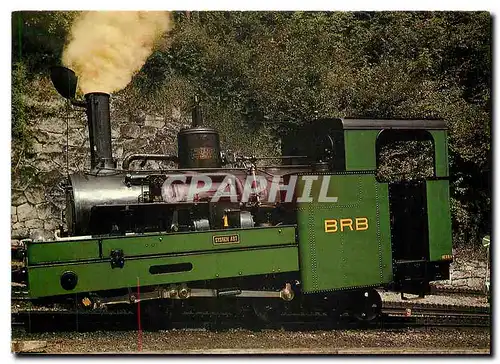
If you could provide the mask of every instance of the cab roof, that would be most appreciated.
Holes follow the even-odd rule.
[[[341,119],[336,119],[338,124],[338,128],[349,130],[356,129],[361,130],[374,129],[378,130],[387,129],[413,129],[436,130],[446,130],[447,128],[444,120],[432,120],[418,119],[410,120],[388,119],[361,119],[339,118]]]

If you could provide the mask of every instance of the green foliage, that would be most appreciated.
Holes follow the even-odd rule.
[[[381,145],[377,171],[377,177],[380,181],[393,182],[397,181],[420,180],[431,178],[434,174],[434,152],[431,140],[419,141],[393,141]]]
[[[317,116],[392,118],[442,118],[448,121],[453,221],[455,242],[468,244],[477,242],[490,228],[490,187],[486,184],[491,168],[490,138],[491,118],[490,80],[491,76],[491,15],[483,12],[382,12],[360,13],[332,12],[193,12],[189,18],[182,13],[177,14],[177,23],[169,38],[169,46],[155,53],[143,69],[141,77],[166,85],[178,76],[186,80],[202,95],[207,122],[219,128],[230,147],[246,151],[255,139],[269,146],[252,152],[267,154],[276,146],[275,137],[279,136],[280,121],[303,123]]]
[[[23,61],[29,70],[28,75],[30,77],[41,72],[47,72],[50,66],[56,65],[60,64],[66,34],[70,26],[72,21],[79,12],[73,11],[22,11],[22,12],[12,12],[12,56],[13,62],[19,61]]]
[[[12,123],[11,134],[13,142],[12,145],[11,166],[13,174],[19,171],[21,178],[24,179],[27,171],[18,168],[23,167],[22,162],[23,158],[29,157],[32,153],[31,145],[33,137],[28,125],[24,98],[28,90],[28,86],[26,74],[26,66],[21,62],[13,64],[11,73],[12,79],[12,94],[11,103],[12,101],[11,115]]]
[[[12,106],[11,110],[12,126],[12,137],[18,139],[26,132],[26,117],[23,97],[27,91],[26,68],[22,62],[13,63],[11,72],[12,80]]]
[[[18,176],[12,181],[22,186],[36,181],[37,177],[36,169],[24,162],[34,156],[32,146],[34,137],[29,126],[29,120],[51,112],[50,110],[41,110],[27,102],[28,95],[34,96],[34,83],[44,76],[48,75],[48,71],[51,66],[60,64],[60,60],[64,44],[66,34],[77,12],[60,12],[24,11],[12,13],[12,67],[11,71],[12,89],[11,135],[12,139],[11,170],[12,176]],[[45,93],[51,93],[47,89]]]

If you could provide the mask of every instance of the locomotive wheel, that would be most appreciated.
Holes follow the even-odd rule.
[[[354,293],[351,299],[354,304],[353,315],[358,321],[363,322],[367,322],[371,321],[375,319],[380,315],[382,306],[382,300],[379,294],[376,290],[372,289],[368,289]]]
[[[279,304],[271,299],[267,299],[257,299],[252,302],[253,311],[256,317],[262,322],[268,323],[272,322],[277,321],[280,315]]]

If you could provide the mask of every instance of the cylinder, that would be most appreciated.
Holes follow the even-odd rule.
[[[140,185],[129,185],[125,183],[125,175],[112,175],[98,176],[79,174],[74,174],[70,176],[70,182],[66,190],[66,219],[68,230],[71,235],[84,235],[93,234],[91,223],[91,216],[92,210],[95,206],[106,205],[125,205],[132,204],[137,205],[141,196],[144,192],[144,186]]]
[[[89,93],[85,95],[86,105],[86,111],[88,122],[91,159],[91,169],[93,170],[97,168],[116,168],[112,156],[111,136],[110,115],[110,108],[109,101],[110,95],[105,93],[96,92],[94,93]]]
[[[222,165],[219,136],[217,132],[214,129],[202,127],[183,129],[178,133],[178,150],[179,168],[220,168]]]

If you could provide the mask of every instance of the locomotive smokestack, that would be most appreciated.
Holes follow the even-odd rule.
[[[93,170],[101,168],[117,168],[112,157],[111,137],[110,114],[110,110],[109,101],[110,95],[106,93],[95,92],[85,94],[86,107],[86,111],[88,122],[91,159],[91,169]]]

